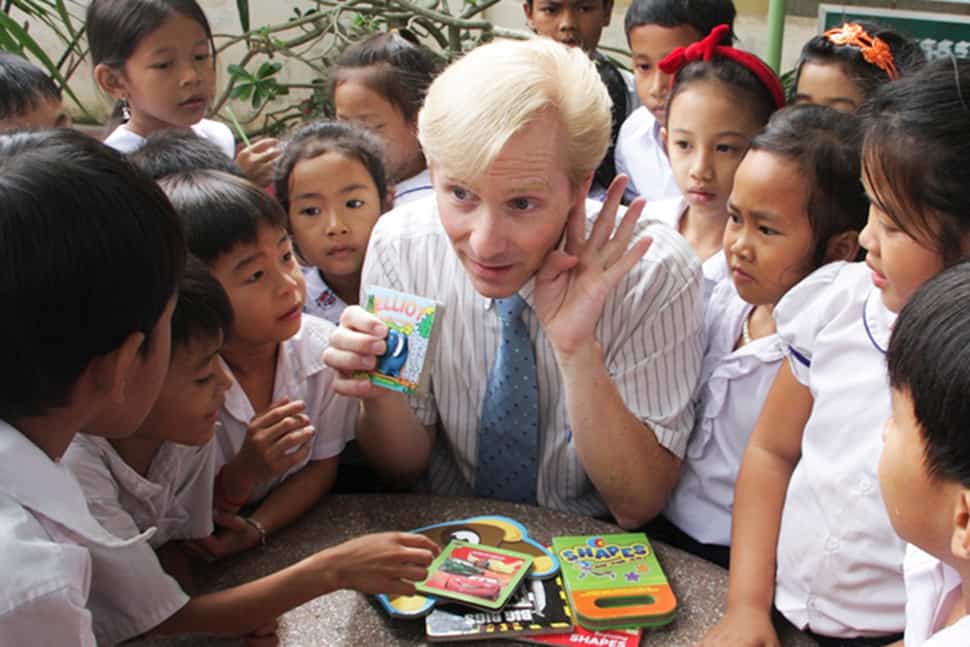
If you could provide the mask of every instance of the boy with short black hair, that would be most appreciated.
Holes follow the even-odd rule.
[[[602,31],[610,23],[613,7],[613,0],[524,0],[523,7],[529,27],[539,35],[551,38],[566,45],[580,47],[592,58],[612,100],[612,127],[609,150],[595,172],[593,184],[590,189],[590,197],[602,200],[605,196],[606,191],[618,171],[614,163],[614,150],[621,125],[639,105],[633,77],[629,72],[619,67],[605,55],[597,51]]]
[[[95,645],[91,613],[86,606],[92,573],[103,567],[123,568],[131,551],[148,538],[146,533],[123,540],[111,535],[90,514],[79,486],[59,460],[78,431],[113,407],[117,419],[136,423],[128,429],[109,425],[104,432],[123,437],[142,422],[159,391],[169,359],[170,319],[186,251],[181,229],[168,201],[153,182],[136,172],[118,154],[79,132],[64,130],[0,134],[0,297],[9,316],[0,317],[0,549],[4,559],[4,585],[0,594],[0,636],[9,644]]]
[[[216,433],[217,495],[221,506],[232,510],[248,504],[258,504],[243,527],[223,528],[197,545],[216,558],[244,550],[264,542],[267,536],[296,519],[330,489],[335,481],[338,458],[347,441],[353,438],[358,406],[355,400],[337,394],[331,386],[337,374],[323,364],[322,353],[328,347],[333,324],[303,313],[305,282],[285,226],[286,215],[277,201],[245,180],[213,170],[172,175],[161,182],[185,226],[189,250],[203,261],[227,291],[234,313],[234,323],[221,355],[234,379],[220,413],[221,426]]]
[[[65,128],[71,126],[71,117],[63,108],[61,91],[46,73],[19,55],[0,51],[0,131],[21,128]]]
[[[722,44],[730,45],[733,39],[733,27],[736,11],[732,0],[633,0],[626,13],[624,26],[633,61],[635,85],[642,106],[633,111],[623,124],[617,136],[615,154],[616,172],[629,175],[625,198],[630,201],[639,194],[649,201],[680,196],[660,132],[666,123],[666,106],[671,77],[659,70],[659,63],[674,50],[700,40],[721,23],[732,27]]]
[[[970,351],[970,263],[963,262],[942,272],[921,287],[901,312],[896,321],[887,354],[892,400],[892,417],[887,421],[879,470],[881,492],[894,529],[909,544],[903,566],[906,589],[906,621],[904,638],[906,646],[963,647],[970,643],[970,491]]]
[[[246,177],[236,162],[230,158],[213,142],[198,135],[190,129],[169,129],[149,134],[141,148],[127,154],[128,158],[133,164],[155,180],[178,173],[200,170],[212,170],[224,172],[240,177]]]

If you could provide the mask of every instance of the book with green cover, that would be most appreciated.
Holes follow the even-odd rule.
[[[560,561],[566,592],[576,623],[589,629],[608,629],[639,626],[654,627],[669,623],[674,619],[677,606],[676,598],[646,536],[642,533],[558,537],[553,539],[553,551]]]

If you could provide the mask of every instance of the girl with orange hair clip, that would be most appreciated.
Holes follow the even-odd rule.
[[[871,23],[847,22],[809,40],[803,48],[796,72],[792,103],[810,103],[823,105],[845,112],[855,112],[879,85],[909,74],[925,62],[925,57],[916,42],[898,33]]]

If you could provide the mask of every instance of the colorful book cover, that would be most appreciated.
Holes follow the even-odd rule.
[[[488,610],[502,609],[532,565],[533,558],[526,554],[462,542],[454,541],[444,548],[428,569],[429,577],[415,585],[418,591],[444,599],[461,602],[467,605]]]
[[[489,638],[514,638],[536,634],[558,634],[571,632],[573,628],[560,578],[544,580],[526,580],[501,611],[479,611],[455,604],[448,604],[436,609],[425,619],[427,637],[432,641],[467,640]]]
[[[376,369],[369,374],[371,382],[384,388],[409,394],[425,390],[434,331],[443,311],[443,306],[433,300],[376,286],[368,287],[365,309],[374,314],[388,326],[387,348],[384,354],[379,357]]]
[[[557,537],[553,539],[553,549],[560,561],[567,595],[576,623],[590,629],[610,629],[640,626],[652,627],[665,624],[673,620],[677,605],[676,598],[649,542],[643,533],[629,533],[592,536]]]

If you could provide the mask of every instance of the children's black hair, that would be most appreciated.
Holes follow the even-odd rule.
[[[46,73],[19,55],[0,51],[0,120],[23,115],[39,108],[42,100],[62,101],[61,91]]]
[[[222,285],[210,272],[207,266],[196,257],[189,255],[184,274],[178,288],[178,300],[172,316],[172,349],[202,340],[214,339],[220,336],[224,339],[229,336],[233,320],[233,310],[229,299]]]
[[[244,178],[244,173],[233,160],[226,156],[222,150],[212,142],[199,136],[190,129],[166,129],[149,134],[142,147],[128,154],[128,158],[133,164],[155,180],[178,173],[200,170],[217,170]]]
[[[819,63],[833,63],[839,65],[845,74],[857,84],[864,97],[869,97],[879,85],[889,82],[890,78],[884,70],[866,61],[860,49],[852,45],[836,45],[823,35],[817,35],[808,41],[803,47],[796,69],[795,79],[791,86],[793,93],[797,86],[802,67],[806,62]],[[903,78],[925,63],[925,54],[915,41],[882,26],[867,22],[857,22],[870,36],[879,38],[885,42],[892,53],[893,61],[899,76]]]
[[[970,488],[970,438],[966,422],[970,419],[970,285],[970,263],[962,262],[941,272],[921,286],[903,308],[895,323],[887,354],[889,380],[892,388],[911,397],[916,421],[925,444],[925,452],[922,458],[929,474],[942,481],[955,481]]]
[[[0,322],[0,418],[12,423],[23,417],[42,415],[52,408],[66,405],[72,387],[93,359],[113,352],[135,331],[146,334],[146,346],[163,311],[174,294],[185,260],[185,241],[175,213],[158,186],[131,166],[121,155],[92,138],[70,129],[0,133],[0,278],[0,300],[5,310]]]
[[[938,250],[947,266],[962,260],[964,243],[970,233],[970,129],[970,61],[959,59],[943,59],[929,63],[909,76],[881,86],[860,110],[860,117],[866,126],[863,144],[863,176],[870,190],[870,198],[902,230],[928,248]]]
[[[737,11],[732,0],[633,0],[625,14],[624,27],[628,40],[630,32],[635,28],[644,25],[655,25],[670,28],[686,25],[696,30],[699,39],[710,33],[717,25],[726,24],[731,28],[722,45],[730,45],[734,39],[733,26]]]
[[[367,130],[349,123],[334,121],[321,121],[308,124],[296,132],[288,142],[275,168],[274,187],[276,196],[285,211],[289,212],[290,204],[290,177],[297,163],[304,160],[315,158],[326,153],[335,152],[361,163],[368,172],[376,186],[382,207],[386,203],[388,190],[386,170],[383,161],[383,147],[379,140]]]
[[[221,255],[230,251],[238,244],[256,242],[261,223],[284,229],[286,217],[279,203],[262,190],[244,179],[217,171],[203,170],[173,175],[162,179],[159,183],[169,198],[183,224],[189,251],[207,264],[211,264]]]
[[[140,41],[150,33],[160,27],[165,20],[175,13],[181,14],[194,20],[202,27],[214,53],[215,49],[210,26],[204,12],[195,0],[92,0],[86,12],[85,29],[89,43],[92,65],[104,64],[120,70],[133,53]]]
[[[862,134],[859,119],[854,115],[839,112],[823,106],[804,104],[787,107],[775,113],[764,130],[753,138],[749,150],[760,150],[781,156],[797,163],[810,188],[807,209],[814,241],[813,267],[817,268],[824,263],[828,241],[835,235],[848,231],[861,231],[866,222],[869,204],[860,180]]]
[[[407,30],[394,30],[375,35],[349,47],[337,58],[332,73],[333,84],[331,94],[336,87],[347,79],[353,69],[370,68],[361,80],[368,88],[383,97],[401,113],[409,123],[415,123],[429,86],[442,68],[443,60],[430,49],[420,44],[416,37]]]
[[[718,56],[708,61],[699,60],[689,63],[680,69],[674,77],[667,101],[666,118],[669,122],[671,108],[676,97],[693,83],[712,81],[718,81],[729,87],[736,96],[738,107],[744,106],[749,109],[759,125],[767,123],[777,106],[772,94],[762,81],[749,69],[735,60]]]

